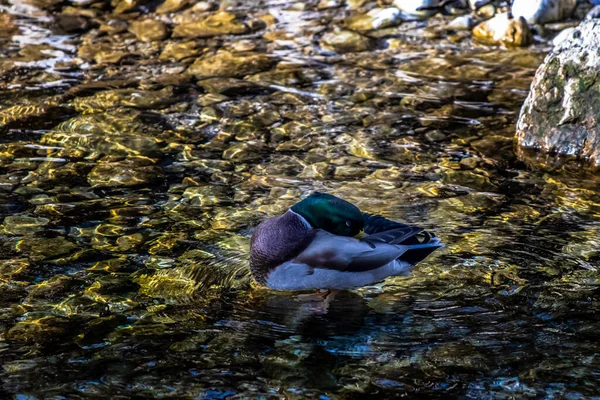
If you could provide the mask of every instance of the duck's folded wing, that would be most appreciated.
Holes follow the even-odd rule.
[[[395,221],[386,218],[379,215],[375,215],[363,212],[364,222],[364,230],[365,234],[370,235],[375,234],[381,232],[397,229],[410,228],[408,225]]]
[[[376,233],[362,237],[360,240],[374,247],[377,242],[391,244],[418,244],[422,243],[415,237],[424,230],[418,227],[405,226],[405,227],[398,228]]]
[[[368,234],[360,239],[360,240],[376,248],[377,243],[383,243],[401,245],[410,247],[399,257],[400,261],[407,262],[414,265],[425,258],[435,250],[444,246],[433,233],[424,231],[421,227],[411,226],[394,221],[378,215],[372,215],[367,213],[363,213],[365,225],[364,231]]]
[[[379,268],[397,259],[402,260],[402,255],[408,252],[433,247],[427,244],[409,245],[397,245],[381,242],[367,243],[358,239],[333,235],[324,231],[319,231],[309,246],[299,255],[293,261],[305,264],[313,268],[330,269],[349,272],[362,272]],[[436,243],[431,251],[441,246]]]

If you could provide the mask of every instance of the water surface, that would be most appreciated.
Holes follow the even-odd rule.
[[[589,398],[598,393],[600,366],[598,338],[599,178],[572,165],[558,169],[533,168],[518,160],[512,145],[516,119],[536,69],[550,47],[543,37],[529,49],[502,49],[474,44],[468,33],[445,31],[446,18],[410,23],[369,33],[360,53],[328,47],[322,36],[337,30],[353,12],[335,2],[223,2],[246,28],[242,34],[174,38],[175,26],[214,14],[219,5],[208,3],[122,1],[65,3],[46,0],[23,5],[2,2],[0,105],[0,247],[0,377],[2,397],[23,399],[230,398],[342,399],[367,398]],[[313,189],[338,195],[367,211],[434,230],[448,246],[417,266],[413,275],[342,294],[327,308],[289,293],[278,293],[255,286],[248,277],[247,258],[251,228],[262,219],[279,214]],[[164,22],[164,32],[154,25],[131,28],[147,18]]]

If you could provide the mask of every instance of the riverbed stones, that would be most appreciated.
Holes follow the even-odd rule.
[[[402,22],[402,13],[398,8],[392,7],[390,8],[375,8],[364,14],[357,14],[345,20],[345,24],[348,29],[356,31],[363,32],[377,29],[381,29],[398,25]]]
[[[485,44],[496,45],[504,45],[508,47],[521,47],[530,45],[533,41],[532,34],[525,19],[521,17],[517,18],[510,18],[508,13],[497,14],[493,19],[482,22],[473,29],[473,38],[476,40]]]
[[[30,261],[26,258],[12,258],[8,259],[0,260],[0,281],[14,280],[17,277],[27,271],[30,266]]]
[[[149,161],[141,159],[129,159],[124,161],[116,162],[98,163],[90,172],[87,177],[88,182],[94,187],[124,187],[144,185],[156,182],[162,178],[162,172],[160,168]]]
[[[531,90],[522,108],[517,127],[517,137],[519,145],[523,148],[531,148],[589,159],[596,166],[600,166],[600,104],[597,97],[600,92],[600,20],[585,21],[566,38],[559,42],[538,70],[531,86]]]
[[[543,24],[551,22],[558,22],[569,18],[575,9],[578,0],[514,0],[511,8],[514,18],[523,17],[529,24]]]
[[[266,88],[256,83],[234,78],[210,78],[198,82],[199,85],[205,89],[208,93],[225,95],[230,96],[241,95],[260,92],[265,90]]]
[[[278,60],[274,57],[259,53],[252,52],[240,53],[232,53],[224,50],[212,55],[197,59],[187,70],[188,74],[194,75],[198,78],[221,77],[242,77],[270,69]]]
[[[396,7],[400,9],[402,12],[414,17],[423,18],[423,19],[434,15],[438,12],[442,2],[439,0],[394,0],[392,4]]]
[[[366,37],[358,33],[348,30],[338,30],[340,31],[329,32],[323,35],[320,42],[321,45],[324,49],[340,53],[344,53],[361,52],[369,50],[370,46],[370,40]]]
[[[50,259],[68,254],[79,248],[76,245],[62,237],[49,238],[26,236],[16,243],[15,249],[19,252],[24,254],[34,261],[38,261]]]
[[[146,20],[136,21],[132,22],[128,30],[133,33],[139,41],[150,42],[163,39],[167,37],[167,30],[166,25],[162,22],[157,20],[147,19]]]
[[[237,19],[236,15],[230,12],[224,11],[220,11],[199,22],[191,22],[183,23],[175,27],[173,33],[173,37],[203,38],[224,35],[237,35],[246,33],[249,29],[244,23]]]
[[[78,54],[79,57],[85,60],[94,60],[98,64],[116,64],[128,54],[124,51],[119,49],[107,43],[95,43],[93,44],[85,44],[79,47]]]
[[[186,42],[171,42],[166,44],[162,52],[159,57],[160,60],[165,60],[180,61],[188,58],[195,57],[200,53],[200,49],[195,41],[188,41]]]
[[[156,12],[160,14],[167,14],[173,12],[175,12],[181,9],[186,6],[189,2],[189,0],[166,0],[161,4],[157,7]]]
[[[14,18],[13,15],[4,12],[0,12],[0,37],[9,37],[19,29],[14,22]]]
[[[42,231],[46,228],[50,221],[46,218],[39,218],[23,215],[14,215],[5,217],[3,224],[0,227],[0,232],[11,235],[22,235],[34,233]]]

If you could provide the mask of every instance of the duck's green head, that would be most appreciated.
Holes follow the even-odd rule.
[[[318,192],[315,192],[308,197],[291,207],[291,210],[301,215],[315,228],[325,230],[333,234],[345,236],[355,236],[363,229],[364,223],[364,218],[360,210],[352,204],[335,196]]]

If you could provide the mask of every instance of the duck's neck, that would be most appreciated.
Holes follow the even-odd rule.
[[[307,230],[312,230],[313,228],[311,224],[307,221],[305,217],[304,217],[300,214],[296,212],[291,209],[290,209],[285,213],[290,215],[290,217],[295,219],[299,221],[306,229]]]

